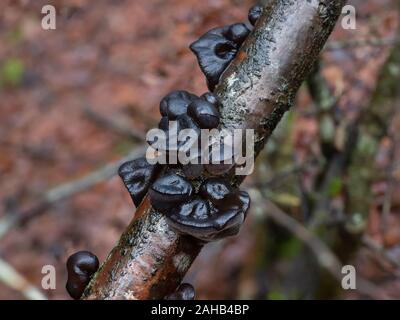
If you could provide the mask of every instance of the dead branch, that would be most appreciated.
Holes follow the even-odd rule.
[[[256,154],[260,151],[285,113],[293,103],[296,94],[322,49],[336,22],[345,1],[326,0],[322,1],[274,1],[267,6],[255,29],[245,42],[237,57],[226,71],[216,91],[223,105],[221,112],[223,126],[228,128],[255,129],[255,148]],[[175,289],[187,271],[200,250],[202,246],[193,240],[179,235],[169,227],[164,217],[151,208],[146,198],[137,210],[135,217],[86,289],[83,299],[160,299]]]
[[[47,210],[60,201],[73,196],[83,191],[116,175],[118,169],[121,164],[133,158],[138,157],[143,155],[145,151],[144,147],[138,148],[133,150],[119,160],[109,163],[97,170],[93,171],[86,175],[80,178],[60,185],[43,193],[39,201],[24,209],[9,213],[0,219],[0,240],[11,228],[25,224],[34,218],[42,214]]]
[[[400,268],[400,261],[389,254],[388,253],[385,248],[382,244],[376,241],[368,235],[364,235],[362,238],[362,243],[364,246],[372,251],[377,252],[378,254],[397,268]]]
[[[325,47],[325,50],[339,50],[355,48],[368,46],[372,46],[379,47],[396,45],[400,41],[400,37],[390,37],[388,38],[381,38],[359,39],[355,39],[343,41],[336,41],[327,43]]]
[[[143,141],[145,138],[145,133],[140,130],[135,129],[130,126],[121,119],[117,118],[110,118],[95,111],[88,106],[83,108],[83,112],[86,117],[100,126],[104,127],[122,136],[133,140],[134,141]]]
[[[263,203],[260,207],[265,208],[264,213],[276,223],[289,231],[306,245],[313,253],[319,264],[329,272],[337,281],[341,282],[343,278],[343,274],[341,272],[343,265],[331,249],[319,238],[308,230],[307,228],[291,217],[269,200],[257,190],[253,190],[251,194],[254,195],[258,198],[262,198]],[[374,284],[362,278],[358,277],[357,282],[357,291],[362,294],[375,299],[389,299],[385,292]]]
[[[0,282],[2,282],[7,286],[19,292],[29,300],[47,300],[46,296],[37,288],[31,284],[18,272],[8,263],[2,259],[0,259]]]

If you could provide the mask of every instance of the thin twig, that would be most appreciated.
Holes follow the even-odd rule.
[[[264,213],[276,223],[288,230],[306,245],[308,246],[315,256],[319,264],[325,269],[337,280],[341,282],[343,278],[343,274],[341,272],[343,265],[332,251],[326,244],[313,234],[304,226],[284,212],[257,190],[252,190],[251,192],[253,200],[258,200],[263,202],[261,207],[265,208]],[[362,278],[358,277],[356,282],[357,286],[357,291],[360,293],[376,299],[389,299],[386,293],[374,284]]]
[[[116,133],[123,136],[136,141],[143,141],[145,138],[145,133],[139,130],[135,129],[131,126],[120,120],[116,118],[110,118],[95,111],[88,106],[85,106],[83,110],[84,115],[89,119],[95,122],[99,125],[111,130]]]
[[[13,213],[6,214],[0,221],[0,239],[12,228],[18,225],[23,225],[34,218],[42,214],[59,201],[64,200],[92,187],[114,176],[117,172],[120,165],[125,162],[143,155],[145,151],[145,147],[141,147],[136,149],[135,149],[119,160],[109,163],[99,169],[92,172],[78,179],[65,183],[47,191],[41,196],[39,201],[29,207]]]
[[[308,170],[311,166],[321,166],[319,159],[315,158],[300,164],[296,164],[273,175],[270,180],[266,181],[265,183],[259,182],[255,182],[254,185],[260,188],[266,188],[270,189],[277,188],[286,182],[295,175],[301,174]]]
[[[362,244],[369,249],[378,253],[385,259],[393,265],[398,268],[400,268],[400,260],[396,259],[389,254],[388,253],[383,246],[372,238],[365,234],[362,238]]]
[[[140,119],[140,120],[146,127],[151,128],[156,127],[159,121],[156,117],[149,113],[145,110],[139,106],[129,104],[125,106],[126,114],[130,115],[133,119]]]
[[[333,41],[326,44],[325,49],[326,50],[338,50],[352,48],[367,46],[389,46],[394,45],[400,41],[400,38],[396,37],[391,37],[389,38],[381,38],[359,39],[355,39],[343,41]]]
[[[389,153],[390,163],[386,171],[387,188],[385,192],[384,197],[382,209],[382,220],[381,231],[384,235],[386,232],[388,226],[388,222],[389,216],[391,212],[392,206],[393,195],[395,184],[395,179],[392,173],[394,168],[397,151],[397,147],[399,142],[399,138],[395,131],[394,133],[389,135],[392,141],[392,145]]]
[[[2,259],[0,259],[0,281],[7,286],[19,292],[29,300],[47,300],[46,296],[37,288],[32,285],[18,272],[8,263]]]

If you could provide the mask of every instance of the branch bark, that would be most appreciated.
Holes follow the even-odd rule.
[[[290,107],[301,84],[307,76],[335,25],[346,0],[311,0],[307,1],[275,0],[270,3],[257,23],[255,29],[245,42],[238,55],[225,72],[216,91],[223,105],[221,110],[222,126],[231,129],[255,129],[255,148],[256,154],[261,150],[284,114]],[[152,209],[146,198],[137,210],[133,220],[90,283],[84,292],[83,299],[161,299],[167,294],[175,290],[199,252],[202,246],[192,239],[178,234],[169,227],[164,217]],[[240,183],[242,178],[236,178],[235,183]]]

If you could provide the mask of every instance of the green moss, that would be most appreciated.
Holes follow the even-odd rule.
[[[302,244],[297,238],[293,237],[292,238],[282,244],[280,248],[280,252],[282,257],[290,259],[293,258],[299,254],[301,250],[302,246]]]
[[[15,44],[19,43],[22,39],[22,34],[23,36],[20,26],[9,31],[6,35],[6,39],[9,43],[14,44]]]
[[[114,151],[114,152],[120,155],[124,155],[132,149],[133,145],[131,141],[125,140],[120,142],[115,146]]]
[[[19,59],[17,58],[10,58],[6,60],[1,64],[0,75],[0,81],[2,86],[18,87],[21,85],[25,71],[24,63]]]
[[[272,290],[274,291],[270,291],[267,296],[267,300],[286,300],[286,298],[282,291]]]

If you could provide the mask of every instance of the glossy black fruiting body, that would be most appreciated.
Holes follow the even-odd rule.
[[[233,192],[233,190],[229,183],[225,180],[220,178],[211,178],[202,183],[199,190],[199,194],[204,198],[210,200],[212,204],[214,204],[217,208],[225,202],[228,201]]]
[[[198,137],[200,137],[200,126],[194,117],[190,117],[188,114],[188,106],[194,101],[199,99],[197,96],[186,91],[173,91],[163,98],[160,104],[160,112],[162,116],[161,120],[159,123],[158,127],[165,132],[165,138],[160,141],[156,138],[152,141],[146,141],[152,146],[158,150],[167,154],[171,151],[175,152],[179,150],[187,150],[192,146],[186,141],[178,141],[178,136],[181,131],[186,129],[190,129],[195,131]],[[200,120],[205,119],[204,115]],[[214,122],[217,120],[213,118]],[[193,142],[191,139],[189,142]]]
[[[190,126],[196,130],[200,130],[193,122],[193,120],[189,119],[190,123],[185,119],[189,118],[186,113],[179,115],[175,120],[169,120],[169,118],[165,116],[162,117],[157,127],[165,133],[164,137],[157,136],[152,139],[148,139],[147,142],[148,144],[159,151],[166,152],[179,150],[177,149],[185,143],[178,141],[177,136],[181,130],[188,128]]]
[[[232,148],[232,146],[228,144],[220,143],[219,147],[214,150],[210,148],[209,159],[209,164],[204,165],[205,169],[210,175],[215,176],[220,176],[225,174],[229,172],[235,165],[235,157]]]
[[[199,197],[195,197],[188,202],[184,203],[179,207],[175,209],[171,214],[172,215],[179,214],[180,218],[184,219],[187,218],[187,226],[195,226],[202,223],[199,221],[204,221],[208,219],[210,215],[210,210],[209,205],[207,201]]]
[[[199,127],[197,122],[193,118],[187,114],[183,114],[178,117],[179,127],[180,130],[189,129],[191,129],[195,131],[198,136],[200,136],[200,127]]]
[[[161,115],[167,117],[171,121],[176,120],[178,116],[186,113],[187,109],[193,98],[196,98],[196,96],[186,91],[173,91],[163,98],[160,103],[160,111]]]
[[[190,48],[197,57],[201,69],[206,77],[208,87],[212,92],[217,84],[218,84],[220,76],[234,57],[236,53],[236,48],[235,44],[223,35],[226,30],[225,28],[217,28],[208,32],[195,42],[191,44]]]
[[[209,179],[204,182],[200,188],[198,195],[165,213],[169,223],[174,229],[183,234],[189,235],[203,242],[214,241],[229,236],[237,234],[244,220],[250,205],[250,199],[247,193],[232,188],[227,181],[220,179]]]
[[[226,36],[228,39],[234,42],[239,46],[244,42],[248,35],[249,35],[250,31],[247,26],[243,23],[237,23],[230,26],[229,27]]]
[[[160,212],[165,213],[169,211],[172,208],[183,202],[188,200],[191,196],[193,192],[193,187],[189,181],[182,177],[174,173],[169,173],[157,179],[151,187],[149,191],[150,201],[153,207]]]
[[[208,86],[212,92],[219,81],[219,80],[223,72],[234,58],[243,42],[250,32],[246,25],[242,23],[238,23],[229,26],[213,29],[203,35],[196,41],[190,45],[190,48],[197,57],[200,67],[206,77]]]
[[[121,165],[118,172],[130,194],[133,201],[137,208],[147,193],[148,189],[157,177],[161,168],[158,164],[153,165],[148,163],[145,157],[131,161],[127,162]]]
[[[165,297],[165,300],[194,300],[195,298],[195,290],[193,286],[187,283],[182,283],[175,292]]]
[[[259,18],[261,17],[263,10],[263,9],[262,5],[258,4],[257,4],[250,9],[248,14],[248,18],[251,24],[254,26]]]
[[[158,127],[165,132],[165,137],[154,137],[154,140],[147,141],[152,147],[165,154],[168,165],[172,168],[182,167],[185,176],[191,179],[198,178],[203,172],[203,165],[192,164],[184,165],[171,162],[178,160],[177,156],[177,152],[184,153],[188,156],[197,156],[191,153],[196,147],[201,159],[201,133],[200,129],[210,129],[218,127],[220,120],[220,115],[218,110],[220,103],[216,95],[210,92],[204,93],[200,98],[194,95],[185,91],[173,91],[165,97],[160,105],[160,111],[163,115]],[[184,142],[178,139],[180,131],[187,129],[194,130],[198,139],[187,138]],[[167,115],[171,113],[168,111],[178,98],[186,102],[174,110],[181,108],[180,112],[173,112],[172,120]],[[186,105],[190,101],[188,107]],[[172,159],[170,156],[172,151]]]
[[[164,131],[168,131],[169,129],[169,120],[167,116],[162,116],[162,117],[158,125],[158,128]]]
[[[67,267],[68,277],[67,281],[66,286],[67,291],[73,299],[79,299],[82,295],[87,285],[90,281],[91,276],[98,270],[99,266],[99,260],[95,255],[90,252],[86,251],[80,251],[70,256],[67,261]]]
[[[188,114],[194,119],[201,129],[210,129],[217,128],[219,124],[220,120],[220,115],[216,107],[211,103],[203,99],[196,99],[188,106]]]

